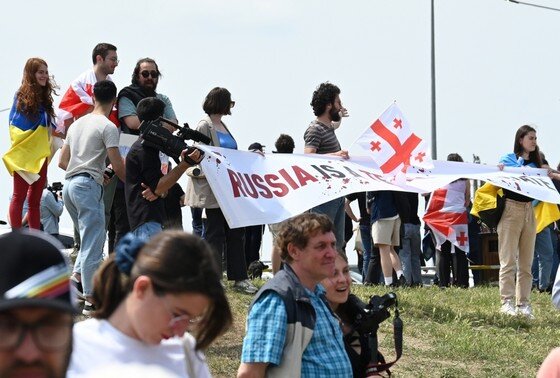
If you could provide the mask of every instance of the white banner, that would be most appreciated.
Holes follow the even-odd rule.
[[[276,223],[333,199],[356,192],[382,190],[391,190],[423,193],[430,192],[460,178],[464,178],[488,181],[498,186],[547,202],[560,203],[560,196],[549,178],[545,169],[523,168],[506,168],[502,172],[495,166],[442,161],[433,161],[434,169],[409,168],[406,174],[406,184],[398,185],[384,181],[390,177],[384,176],[371,157],[352,157],[348,160],[327,155],[267,154],[264,157],[256,153],[198,145],[205,153],[201,166],[230,227],[234,228],[252,225]]]

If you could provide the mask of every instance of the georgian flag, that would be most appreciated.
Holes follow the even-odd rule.
[[[403,172],[410,166],[414,166],[422,168],[434,168],[429,153],[429,146],[420,138],[412,132],[408,122],[397,105],[393,103],[383,113],[357,140],[354,144],[367,153],[379,166],[383,173],[387,174]]]
[[[426,212],[423,219],[433,232],[435,240],[436,246],[439,249],[443,243],[447,240],[467,254],[469,251],[468,226],[468,217],[465,206],[465,193],[463,185],[455,185],[452,183],[442,188],[438,189],[432,193]],[[462,188],[464,190],[457,190]]]
[[[57,125],[57,131],[65,133],[66,129],[64,125],[66,120],[74,118],[79,118],[87,113],[89,109],[93,106],[93,87],[97,80],[94,72],[92,69],[83,73],[74,80],[64,95],[56,111]],[[119,128],[118,116],[115,107],[108,118]],[[112,80],[109,74],[106,80]]]

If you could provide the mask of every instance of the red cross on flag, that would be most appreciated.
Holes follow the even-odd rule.
[[[458,180],[442,188],[438,189],[432,193],[426,212],[423,218],[425,222],[431,229],[435,238],[436,248],[438,248],[447,240],[466,253],[469,253],[468,225],[468,217],[465,206],[465,186],[469,184],[467,180]]]
[[[400,171],[405,172],[408,166],[415,166],[425,168],[433,168],[429,152],[429,146],[420,138],[412,132],[408,122],[397,105],[394,102],[358,139],[355,143],[360,149],[368,151],[368,156],[371,156],[385,174],[396,173]]]

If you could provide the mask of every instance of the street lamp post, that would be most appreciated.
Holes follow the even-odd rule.
[[[431,149],[432,159],[435,160],[437,159],[437,143],[436,120],[436,96],[435,73],[435,37],[434,6],[434,1],[436,0],[431,0]]]
[[[560,9],[537,4],[529,3],[521,1],[513,0],[506,0],[512,3],[524,5],[531,6],[539,8],[544,9],[555,11],[560,11]]]

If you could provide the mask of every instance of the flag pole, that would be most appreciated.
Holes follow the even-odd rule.
[[[435,160],[437,159],[437,142],[436,119],[436,96],[435,73],[435,34],[434,11],[434,1],[436,0],[431,0],[431,151],[432,159]]]

